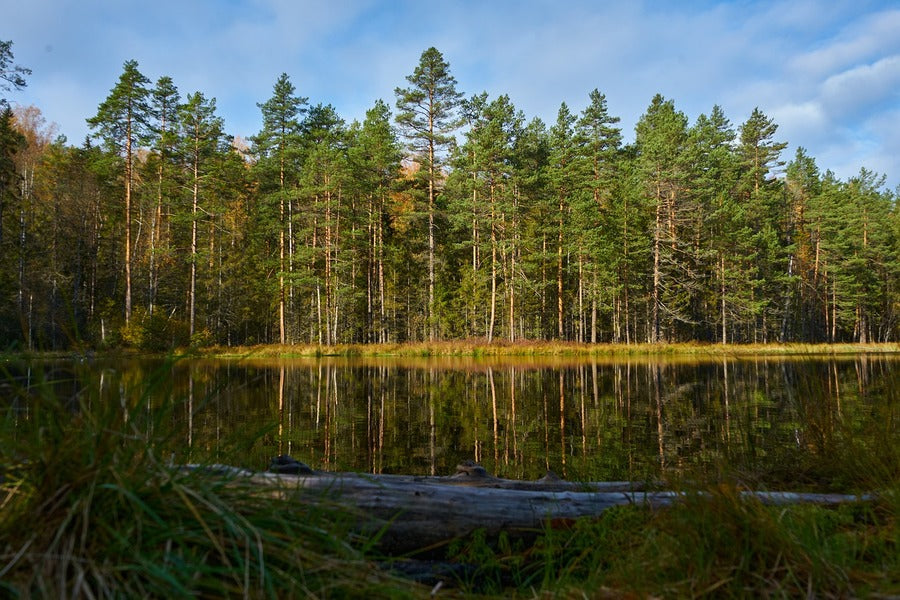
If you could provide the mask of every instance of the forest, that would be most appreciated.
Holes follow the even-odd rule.
[[[183,95],[169,76],[152,80],[130,59],[94,115],[85,115],[92,134],[78,146],[60,136],[38,107],[0,104],[0,338],[4,350],[132,347],[152,351],[215,345],[376,343],[468,339],[516,342],[528,340],[629,343],[895,342],[900,338],[900,217],[896,192],[886,189],[884,177],[866,169],[843,181],[800,148],[789,158],[774,121],[757,108],[737,126],[715,105],[692,123],[671,98],[653,96],[628,143],[599,89],[571,108],[562,102],[554,123],[526,117],[507,95],[462,94],[441,52],[428,48],[391,103],[378,99],[361,121],[347,122],[331,105],[304,98],[285,73],[274,84],[270,97],[258,103],[263,128],[247,140],[229,135],[212,98],[199,91]],[[0,93],[24,87],[27,70],[13,65],[9,41],[0,45]]]

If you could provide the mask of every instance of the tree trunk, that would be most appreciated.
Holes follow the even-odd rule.
[[[151,222],[149,262],[148,291],[148,312],[151,317],[154,310],[157,285],[158,278],[156,262],[160,237],[159,231],[161,226],[162,212],[163,163],[165,159],[165,153],[162,153],[157,171],[157,201]],[[163,136],[165,133],[165,123],[163,123]]]
[[[487,335],[488,344],[492,342],[493,334],[495,323],[497,287],[497,248],[496,225],[495,199],[494,195],[495,191],[493,183],[490,187],[491,205],[491,289],[490,312],[490,317]]]
[[[661,281],[660,264],[661,239],[662,235],[662,214],[663,206],[659,182],[657,184],[655,220],[653,246],[653,276],[652,303],[651,312],[652,310],[650,340],[653,344],[660,342],[659,304],[660,302],[660,285]]]
[[[561,342],[564,338],[564,330],[563,293],[563,215],[564,205],[562,197],[560,197],[559,208],[558,233],[557,264],[557,310],[558,332],[558,338]]]
[[[623,209],[623,278],[624,307],[625,329],[625,340],[626,344],[630,344],[631,340],[629,322],[630,317],[629,296],[629,261],[628,230],[628,212],[627,193],[625,197]]]
[[[385,294],[383,248],[383,229],[380,215],[384,205],[384,198],[382,197],[377,226],[378,246],[378,283],[379,295],[380,317],[379,325],[380,337],[380,341],[385,344],[388,340],[387,336],[386,321]]]
[[[434,99],[430,98],[428,123],[429,131],[429,137],[428,150],[429,154],[428,223],[428,303],[426,313],[426,319],[428,323],[428,337],[430,342],[435,339],[435,327],[433,314],[434,306],[435,276],[435,234],[434,230],[435,192],[435,173],[434,164],[435,152],[434,129]]]
[[[189,311],[189,335],[193,337],[195,330],[196,283],[197,241],[197,220],[199,188],[199,171],[198,167],[199,159],[199,150],[198,146],[199,140],[195,137],[195,152],[193,164],[193,175],[192,206],[190,268]]]
[[[537,481],[519,481],[493,478],[477,465],[461,465],[456,476],[441,477],[315,472],[297,462],[304,474],[255,473],[222,465],[188,467],[211,475],[229,477],[232,485],[241,485],[290,502],[313,503],[336,502],[356,516],[356,529],[365,534],[378,534],[378,548],[387,553],[405,553],[446,543],[481,529],[491,538],[503,532],[512,537],[530,537],[545,527],[570,527],[573,519],[599,516],[605,509],[622,505],[637,505],[655,508],[705,494],[646,490],[642,484],[630,482],[573,483],[561,480],[552,473]],[[813,503],[829,505],[870,500],[870,495],[856,495],[742,491],[740,497],[774,505]]]
[[[286,343],[286,326],[285,305],[286,301],[285,280],[285,212],[284,185],[285,177],[284,154],[283,143],[280,147],[280,152],[279,209],[279,343],[283,345]]]
[[[726,281],[725,262],[724,253],[720,257],[720,285],[721,307],[721,342],[723,345],[727,344],[727,331],[726,308]]]
[[[598,315],[597,296],[598,292],[597,285],[597,271],[596,266],[592,270],[592,281],[591,304],[591,328],[590,341],[592,344],[596,344],[598,339]]]
[[[579,343],[583,343],[585,338],[585,333],[584,304],[583,299],[584,293],[583,260],[582,254],[579,250],[578,257],[578,315],[577,340]]]
[[[132,118],[129,113],[126,125],[126,153],[125,176],[125,285],[125,325],[129,324],[132,312],[132,297],[131,288],[132,268],[131,230],[132,179],[133,166],[132,161]]]

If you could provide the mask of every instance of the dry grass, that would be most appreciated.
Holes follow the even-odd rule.
[[[877,344],[760,344],[732,345],[689,343],[667,344],[590,344],[571,342],[552,342],[532,341],[510,342],[500,341],[487,344],[485,340],[471,340],[385,344],[342,344],[330,346],[310,345],[270,345],[235,347],[211,347],[199,351],[203,356],[228,357],[279,357],[350,356],[376,357],[385,356],[415,357],[496,356],[547,356],[630,357],[675,356],[706,357],[821,356],[853,355],[863,353],[900,354],[900,344],[893,343]]]

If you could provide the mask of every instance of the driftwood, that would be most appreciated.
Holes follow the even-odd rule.
[[[196,467],[213,473],[235,477],[288,500],[306,502],[333,502],[357,514],[358,529],[365,534],[378,534],[380,548],[387,553],[400,553],[432,548],[482,528],[490,536],[504,531],[511,535],[532,535],[547,527],[567,527],[575,518],[595,517],[610,507],[629,504],[653,507],[665,506],[685,497],[684,493],[654,489],[650,486],[629,482],[604,482],[582,483],[563,481],[551,473],[536,481],[518,481],[492,477],[481,466],[469,463],[460,465],[455,476],[437,477],[325,472],[316,471],[287,457],[279,457],[268,472],[254,472],[224,466]],[[814,503],[827,505],[868,500],[870,496],[781,492],[743,491],[741,496],[770,504]]]

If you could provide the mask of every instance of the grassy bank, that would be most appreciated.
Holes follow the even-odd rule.
[[[213,472],[181,470],[168,460],[185,436],[171,427],[173,406],[150,406],[146,397],[125,405],[99,403],[94,390],[86,389],[75,398],[55,396],[50,385],[21,388],[10,375],[0,405],[0,596],[28,598],[61,597],[308,597],[429,598],[436,579],[417,582],[385,568],[397,558],[380,556],[376,541],[354,534],[354,515],[322,499],[290,504]],[[428,555],[452,572],[437,598],[477,594],[489,597],[666,597],[853,596],[900,594],[900,449],[889,441],[871,448],[839,435],[844,446],[834,448],[834,467],[852,488],[878,490],[874,501],[831,508],[813,506],[769,507],[739,497],[740,481],[673,484],[686,493],[684,503],[654,512],[638,507],[616,507],[598,518],[553,524],[531,541],[487,540],[477,534]],[[148,389],[165,383],[162,375],[145,383]]]
[[[730,357],[848,356],[863,354],[900,354],[900,343],[773,344],[639,343],[634,344],[588,343],[545,341],[496,341],[489,343],[482,339],[452,341],[323,345],[313,344],[234,346],[213,346],[190,348],[180,348],[167,355],[215,358],[389,357],[595,357],[599,358],[660,357],[711,358]],[[28,351],[0,352],[0,359],[29,358],[71,358],[75,356],[134,356],[163,355],[157,352],[145,352],[138,348],[125,348],[109,349],[82,349],[74,351]]]
[[[329,346],[313,345],[273,345],[238,347],[212,347],[198,350],[199,354],[212,357],[277,357],[352,356],[376,357],[381,356],[416,357],[493,356],[586,356],[609,357],[682,356],[706,357],[779,356],[838,356],[865,353],[900,354],[900,344],[773,344],[731,345],[690,343],[670,344],[589,344],[570,342],[542,342],[538,341],[510,342],[499,341],[488,344],[483,340],[464,340],[462,341],[424,342],[389,344],[345,344]]]

